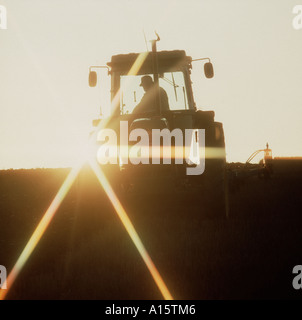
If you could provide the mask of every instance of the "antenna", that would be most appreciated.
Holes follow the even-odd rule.
[[[144,29],[143,28],[143,33],[146,47],[147,52],[149,52],[147,41],[146,36]]]

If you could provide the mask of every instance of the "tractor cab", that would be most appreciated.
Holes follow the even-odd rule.
[[[112,111],[114,115],[127,115],[132,114],[135,108],[140,102],[145,94],[144,89],[141,83],[142,78],[149,76],[152,80],[154,89],[153,94],[155,97],[153,101],[157,102],[156,96],[160,87],[166,92],[168,100],[169,108],[163,108],[162,101],[159,100],[159,104],[153,110],[155,115],[160,115],[166,111],[172,111],[195,110],[190,78],[191,62],[191,57],[186,56],[185,51],[180,51],[166,51],[153,53],[153,52],[148,53],[117,55],[112,57],[112,61],[107,64],[111,68],[110,75],[111,73],[112,102],[113,100]],[[157,72],[154,72],[155,64],[154,60],[156,60]]]

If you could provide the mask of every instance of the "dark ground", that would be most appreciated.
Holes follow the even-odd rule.
[[[248,178],[237,191],[230,194],[230,217],[226,222],[203,218],[201,200],[195,204],[190,200],[175,198],[171,201],[138,197],[135,202],[124,204],[136,229],[175,299],[302,299],[302,290],[294,290],[292,286],[293,275],[292,270],[295,265],[302,264],[302,199],[301,195],[302,161],[286,160],[274,160],[274,174],[271,179]],[[87,170],[76,181],[37,247],[31,256],[8,294],[6,299],[162,299],[161,295],[123,226],[104,195],[101,186]],[[37,169],[33,170],[8,170],[0,172],[0,263],[10,271],[25,245],[67,174],[69,169]]]

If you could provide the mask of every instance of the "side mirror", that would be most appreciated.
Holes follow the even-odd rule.
[[[214,76],[214,72],[212,63],[210,62],[208,62],[204,64],[204,71],[206,78],[212,78]]]
[[[90,71],[89,74],[89,86],[91,87],[95,87],[97,83],[97,73],[94,71]]]

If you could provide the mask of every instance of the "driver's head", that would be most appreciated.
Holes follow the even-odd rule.
[[[153,84],[153,80],[151,76],[143,76],[141,79],[140,87],[141,86],[143,87],[145,91],[147,91],[152,87],[154,83]]]

